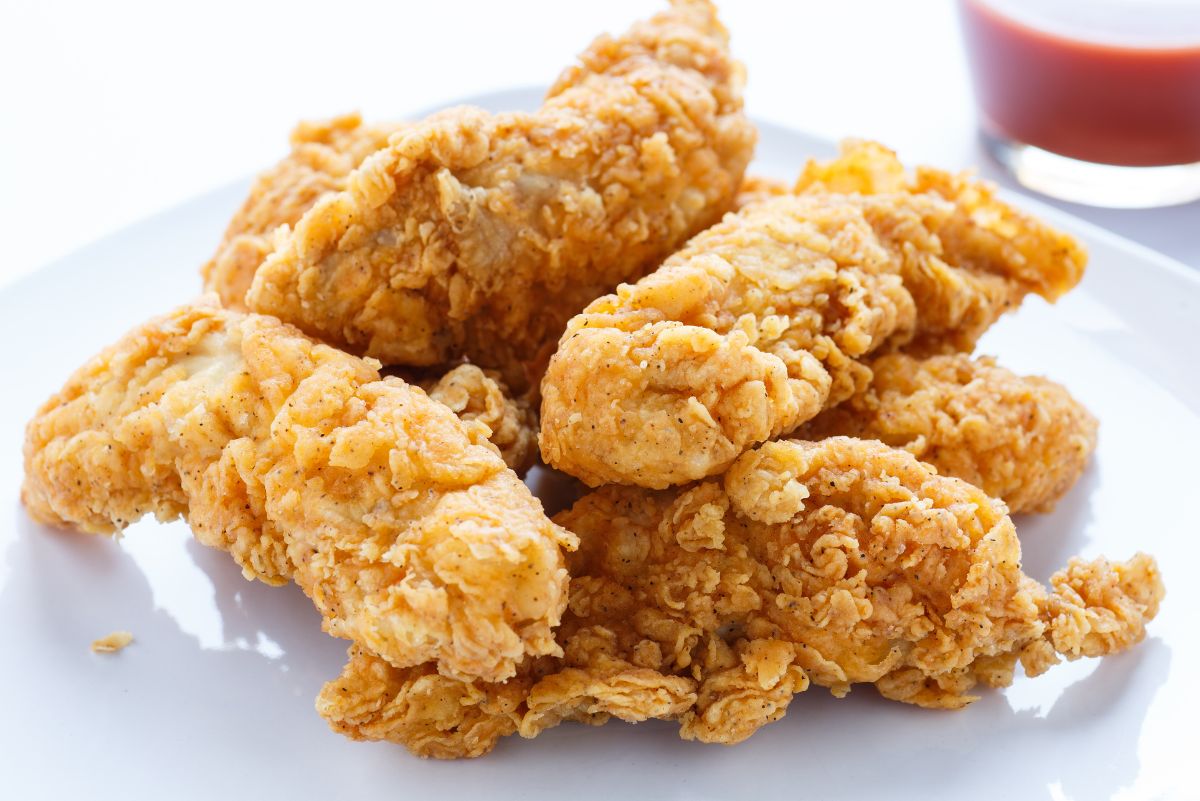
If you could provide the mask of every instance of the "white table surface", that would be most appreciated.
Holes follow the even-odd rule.
[[[525,0],[274,2],[214,0],[185,9],[177,4],[128,0],[100,3],[5,0],[0,4],[0,225],[5,244],[0,276],[2,284],[135,220],[266,166],[285,152],[287,134],[295,121],[359,108],[369,118],[396,118],[470,94],[518,85],[545,84],[599,31],[615,31],[663,4],[652,0],[573,3]],[[749,72],[747,99],[751,114],[829,137],[857,135],[880,139],[908,159],[954,168],[977,165],[981,173],[1012,185],[976,143],[972,100],[952,0],[808,0],[786,3],[763,0],[725,0],[723,14]],[[1060,204],[1071,212],[1200,269],[1200,204],[1149,211],[1114,211]]]

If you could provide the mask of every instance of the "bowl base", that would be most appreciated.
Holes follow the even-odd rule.
[[[1149,208],[1178,205],[1200,199],[1200,162],[1188,164],[1146,167],[1117,166],[1083,161],[1059,155],[1034,146],[1000,137],[982,130],[981,138],[990,155],[1006,167],[1022,186],[1057,199],[1099,207],[1116,208]]]

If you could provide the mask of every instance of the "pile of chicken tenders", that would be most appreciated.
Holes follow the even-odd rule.
[[[147,515],[186,519],[201,543],[228,551],[249,579],[299,585],[321,612],[327,633],[351,641],[347,666],[322,689],[315,706],[333,729],[355,739],[392,740],[425,757],[479,757],[511,733],[529,738],[564,721],[674,719],[684,739],[735,744],[784,714],[795,695],[817,685],[840,697],[864,682],[888,699],[949,710],[971,703],[975,688],[1008,686],[1018,665],[1032,677],[1064,659],[1110,655],[1140,641],[1165,592],[1153,558],[1072,560],[1044,586],[1024,574],[1011,512],[1048,512],[1081,475],[1096,444],[1097,420],[1055,382],[1019,376],[970,351],[990,325],[1032,293],[1052,302],[1081,281],[1087,257],[1077,242],[997,198],[989,184],[927,167],[909,171],[883,146],[852,140],[830,161],[808,163],[793,184],[745,176],[757,135],[742,108],[743,72],[713,7],[704,0],[681,0],[619,37],[600,36],[554,83],[538,111],[495,114],[460,106],[415,122],[369,126],[353,115],[297,128],[289,156],[259,178],[203,273],[204,297],[136,328],[78,370],[27,426],[23,502],[38,522],[108,535]],[[577,480],[577,501],[551,519],[520,477],[536,460]]]

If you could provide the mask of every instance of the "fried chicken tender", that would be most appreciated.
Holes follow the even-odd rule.
[[[888,354],[869,363],[874,377],[867,389],[802,426],[795,436],[815,440],[837,435],[880,440],[889,445],[903,448],[947,475],[958,477],[1005,501],[1011,512],[1049,512],[1083,473],[1096,444],[1098,420],[1062,386],[1045,378],[1017,376],[986,357],[975,359],[959,354],[919,359],[903,354]]]
[[[1020,544],[1003,504],[961,480],[940,475],[911,454],[873,441],[836,437],[817,442],[774,441],[742,455],[724,477],[664,491],[612,485],[594,491],[555,520],[580,536],[580,549],[568,557],[572,576],[568,609],[557,635],[565,655],[528,661],[507,684],[455,681],[427,667],[399,670],[355,648],[342,675],[323,689],[317,708],[336,730],[353,738],[397,741],[424,757],[479,756],[510,732],[530,737],[564,719],[599,724],[611,716],[633,721],[662,717],[679,721],[683,738],[734,744],[784,714],[793,696],[815,683],[842,697],[855,683],[871,683],[887,698],[932,708],[957,709],[972,702],[974,686],[1006,687],[1019,661],[1027,675],[1038,675],[1060,660],[1112,654],[1140,642],[1165,593],[1154,561],[1142,553],[1125,563],[1073,560],[1044,587],[1020,571]]]
[[[754,202],[695,237],[653,274],[595,301],[570,321],[542,382],[541,447],[545,462],[594,486],[619,482],[658,489],[721,473],[748,447],[789,433],[822,411],[864,390],[871,379],[866,357],[902,347],[920,353],[969,349],[992,322],[1032,292],[1053,301],[1081,278],[1085,256],[1076,242],[996,200],[987,186],[925,168],[909,183],[878,194],[838,194],[816,190]],[[859,146],[852,144],[842,158],[823,169],[833,173],[859,163]]]
[[[300,123],[291,134],[291,152],[275,166],[259,175],[252,186],[250,194],[231,221],[215,254],[201,269],[206,290],[217,292],[226,308],[245,310],[244,299],[258,268],[274,247],[274,232],[281,226],[293,226],[324,194],[344,190],[349,175],[370,155],[386,146],[388,138],[400,125],[364,125],[356,113],[324,121]]]
[[[536,411],[525,398],[514,396],[498,373],[484,370],[472,364],[460,364],[436,379],[420,380],[416,382],[431,398],[448,407],[462,420],[482,423],[490,429],[489,441],[498,448],[507,466],[522,476],[537,459],[537,424]]]
[[[552,635],[566,601],[567,575],[561,548],[573,547],[574,537],[548,520],[539,504],[487,440],[488,426],[461,421],[446,407],[398,379],[380,379],[377,364],[319,344],[273,318],[221,310],[211,298],[142,325],[85,365],[39,411],[26,430],[23,502],[37,521],[93,533],[112,534],[150,512],[162,521],[184,516],[202,543],[229,551],[247,575],[276,585],[292,579],[314,600],[329,634],[350,639],[399,667],[431,662],[448,675],[504,680],[525,657],[560,653]]]
[[[538,112],[493,115],[470,107],[453,108],[408,127],[350,176],[345,190],[319,200],[259,269],[247,300],[252,309],[275,315],[328,342],[396,364],[431,365],[465,355],[480,366],[500,369],[515,389],[524,390],[524,366],[552,347],[570,316],[621,281],[638,278],[694,233],[715,222],[730,207],[753,149],[755,131],[742,112],[743,69],[729,57],[727,33],[706,0],[675,0],[671,9],[637,25],[621,38],[600,37],[555,83]]]

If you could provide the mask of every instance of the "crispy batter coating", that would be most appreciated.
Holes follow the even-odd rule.
[[[864,390],[871,376],[864,357],[901,346],[919,352],[968,349],[992,322],[1031,291],[1054,300],[1081,278],[1084,256],[1076,242],[996,200],[987,186],[925,168],[910,183],[879,194],[839,194],[817,191],[756,201],[695,237],[653,274],[593,302],[570,322],[542,382],[541,449],[546,462],[594,486],[611,482],[661,488],[720,473],[750,446],[788,433],[823,410]],[[826,170],[857,164],[860,151],[853,146]]]
[[[1061,659],[1111,654],[1141,641],[1164,593],[1154,560],[1140,553],[1127,563],[1073,560],[1044,587],[1020,571],[1020,544],[1003,505],[961,480],[940,475],[910,454],[873,441],[837,437],[818,442],[771,442],[742,456],[724,477],[664,491],[612,485],[600,488],[555,519],[579,535],[582,546],[572,555],[569,609],[557,634],[565,656],[529,661],[508,684],[462,683],[438,675],[429,667],[399,670],[356,650],[341,677],[324,688],[317,707],[336,730],[356,739],[392,739],[427,757],[479,756],[510,732],[529,737],[563,719],[599,723],[612,716],[634,721],[655,717],[679,720],[683,738],[733,744],[784,714],[792,696],[812,683],[842,696],[856,683],[873,683],[884,697],[933,708],[956,709],[970,703],[975,685],[1007,686],[1019,661],[1028,675],[1038,675]]]
[[[274,314],[324,340],[393,363],[430,366],[464,354],[481,366],[503,369],[506,380],[523,391],[524,366],[553,346],[570,316],[621,281],[640,277],[691,235],[716,221],[730,207],[752,152],[756,132],[742,113],[743,71],[728,53],[728,36],[707,0],[675,0],[671,9],[637,25],[621,38],[601,37],[557,80],[538,112],[493,115],[468,107],[450,109],[407,128],[351,175],[344,191],[322,198],[304,217],[258,271],[247,301],[254,310]]]
[[[958,354],[919,359],[903,354],[890,354],[871,361],[872,384],[847,401],[820,414],[795,432],[797,437],[812,440],[838,435],[880,440],[892,446],[904,448],[947,475],[958,477],[1005,501],[1012,512],[1049,512],[1080,477],[1096,445],[1098,421],[1060,385],[1045,378],[1017,376],[986,357],[974,359]]]
[[[446,407],[398,379],[381,379],[376,364],[318,344],[273,318],[218,309],[214,300],[185,307],[137,328],[84,366],[39,411],[26,430],[23,500],[35,520],[94,533],[112,533],[150,512],[161,520],[184,516],[202,543],[229,551],[248,575],[276,584],[292,579],[313,599],[330,634],[351,639],[398,666],[435,662],[446,674],[504,680],[524,657],[559,653],[552,634],[565,605],[567,576],[560,548],[573,546],[574,537],[554,524],[487,439],[487,426],[462,422]]]
[[[91,643],[91,651],[95,653],[115,653],[121,651],[133,642],[134,638],[133,634],[127,631],[119,630],[110,633],[102,637],[95,640]]]
[[[291,152],[277,164],[257,177],[246,200],[231,221],[215,254],[201,269],[206,290],[217,292],[226,307],[244,310],[244,299],[258,268],[274,247],[274,231],[281,226],[293,226],[324,194],[343,190],[350,174],[370,155],[386,146],[388,138],[400,125],[364,125],[356,113],[324,121],[300,123],[291,134]]]
[[[791,194],[793,190],[792,185],[785,181],[771,177],[748,175],[744,179],[734,202],[733,210],[737,211],[751,204],[783,195]]]
[[[997,198],[995,185],[963,174],[952,174],[932,167],[918,166],[910,176],[894,153],[876,142],[850,139],[842,143],[840,157],[825,162],[810,160],[793,190],[800,194],[831,193],[877,196],[885,208],[887,198],[908,195],[937,197],[953,205],[949,218],[929,229],[938,239],[931,241],[921,236],[911,242],[904,233],[897,238],[906,246],[897,256],[904,281],[919,306],[919,326],[909,350],[932,352],[969,351],[987,328],[1003,314],[1014,309],[1030,291],[1053,302],[1081,281],[1088,257],[1080,242]],[[871,220],[873,225],[888,225],[889,211]],[[864,210],[870,217],[878,207],[868,204]]]
[[[524,666],[517,676],[501,684],[462,680],[441,675],[430,665],[399,669],[353,645],[341,676],[327,683],[317,698],[316,709],[335,731],[354,740],[385,740],[401,744],[418,756],[444,759],[481,756],[491,751],[500,738],[517,732],[527,738],[567,720],[599,726],[614,717],[634,723],[652,718],[674,719],[684,714],[695,702],[694,682],[689,678],[669,675],[631,663],[614,654],[618,644],[610,631],[581,629],[568,640],[566,659],[542,658]]]
[[[491,751],[499,739],[518,731],[531,683],[524,674],[495,685],[446,677],[431,666],[398,669],[362,649],[351,646],[349,660],[339,677],[327,683],[317,698],[316,708],[333,730],[356,740],[389,740],[406,745],[415,755],[445,759],[481,756]]]
[[[537,424],[536,411],[526,398],[513,396],[499,373],[468,364],[460,364],[435,379],[429,378],[415,382],[435,400],[450,408],[460,419],[485,424],[489,430],[489,441],[498,448],[507,466],[522,476],[537,459]]]

